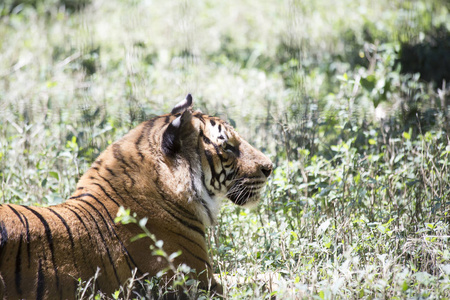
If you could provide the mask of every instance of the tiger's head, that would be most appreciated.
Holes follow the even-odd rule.
[[[195,174],[194,188],[201,199],[209,217],[212,221],[220,206],[221,199],[227,198],[239,206],[248,207],[254,206],[258,203],[267,179],[272,171],[272,161],[258,150],[253,147],[237,133],[233,127],[219,118],[206,115],[191,109],[192,97],[189,93],[185,99],[174,107],[171,114],[176,117],[167,127],[162,138],[162,149],[166,156],[176,159],[177,155],[187,157],[192,161],[191,172]],[[189,151],[194,146],[198,151]]]

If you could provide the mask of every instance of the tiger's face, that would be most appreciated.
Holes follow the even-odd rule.
[[[266,181],[272,170],[272,164],[271,160],[244,140],[229,124],[218,118],[210,117],[204,121],[204,125],[199,134],[200,149],[203,149],[201,157],[203,174],[202,179],[204,185],[211,196],[222,197],[226,197],[236,204],[245,207],[251,207],[258,203],[261,193],[265,186]]]
[[[189,94],[184,101],[179,103],[166,118],[172,120],[168,125],[163,135],[161,144],[164,155],[170,160],[176,161],[183,156],[184,161],[189,161],[189,173],[191,174],[194,197],[199,204],[199,210],[205,224],[213,224],[220,208],[220,202],[222,198],[227,198],[239,206],[250,207],[257,204],[268,177],[272,171],[272,163],[270,159],[253,147],[238,134],[231,125],[221,119],[203,114],[199,111],[191,111],[192,98]]]

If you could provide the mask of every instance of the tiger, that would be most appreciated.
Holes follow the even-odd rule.
[[[151,277],[166,269],[168,262],[150,251],[155,242],[149,238],[131,240],[143,232],[137,223],[113,222],[120,208],[128,208],[139,219],[147,218],[146,228],[159,240],[163,241],[163,250],[169,254],[181,251],[180,255],[173,260],[175,265],[185,264],[197,272],[191,275],[199,282],[201,288],[220,295],[224,289],[215,277],[208,253],[205,230],[216,223],[222,200],[227,198],[238,206],[251,207],[258,203],[273,168],[271,160],[241,137],[230,124],[217,117],[210,116],[192,108],[193,99],[190,93],[183,100],[173,107],[171,113],[155,117],[142,123],[105,149],[80,179],[72,196],[64,202],[53,206],[41,207],[10,204],[0,205],[0,299],[74,299],[79,281],[94,277],[98,267],[101,273],[96,279],[95,286],[104,293],[110,295],[126,282],[133,270],[139,274]],[[174,275],[169,271],[166,276]]]

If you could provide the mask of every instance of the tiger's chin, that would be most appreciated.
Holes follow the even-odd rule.
[[[253,186],[248,187],[244,186],[237,190],[230,189],[232,192],[227,193],[227,198],[231,200],[235,204],[248,209],[252,209],[256,207],[259,203],[261,198],[261,195],[265,188],[264,184],[257,187]]]

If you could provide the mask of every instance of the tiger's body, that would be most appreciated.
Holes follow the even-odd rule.
[[[157,256],[152,256],[149,248],[153,241],[147,237],[131,243],[131,239],[143,232],[137,224],[123,224],[113,222],[121,205],[136,213],[138,218],[148,218],[146,227],[157,239],[165,241],[163,248],[168,255],[181,250],[182,254],[175,259],[175,265],[184,263],[196,270],[203,288],[221,293],[221,287],[214,280],[212,267],[208,257],[204,228],[214,223],[220,206],[221,198],[227,197],[240,206],[257,202],[258,198],[272,167],[271,161],[239,136],[232,127],[222,120],[191,110],[192,99],[189,94],[185,100],[174,108],[171,114],[163,115],[143,123],[106,149],[80,179],[75,192],[70,199],[61,204],[47,207],[33,207],[5,204],[0,206],[0,297],[10,299],[24,298],[49,299],[70,299],[75,297],[79,277],[84,281],[94,276],[98,266],[101,274],[97,279],[96,286],[106,294],[112,293],[130,277],[132,271],[137,269],[138,274],[155,275],[167,266],[167,262]]]

